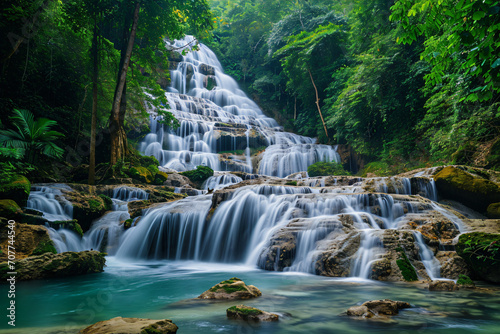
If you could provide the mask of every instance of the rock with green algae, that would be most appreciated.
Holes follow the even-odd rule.
[[[97,251],[84,251],[82,252],[66,252],[58,254],[54,254],[48,252],[41,255],[33,256],[17,261],[16,264],[17,280],[21,281],[26,280],[30,280],[52,278],[57,278],[102,272],[105,264],[105,254]],[[0,277],[4,282],[9,275],[10,270],[6,261],[0,264]]]
[[[393,316],[399,314],[399,310],[406,308],[410,308],[411,306],[409,303],[401,301],[395,301],[387,299],[381,300],[375,300],[364,302],[363,305],[350,307],[346,312],[347,316],[363,319],[385,319],[389,316]]]
[[[31,187],[29,180],[25,177],[21,175],[16,175],[9,183],[3,183],[0,179],[0,199],[10,199],[15,201],[18,205],[22,207],[26,206],[30,191]]]
[[[144,183],[151,183],[154,181],[155,175],[148,168],[140,166],[136,167],[129,168],[128,175],[134,179]]]
[[[459,287],[464,288],[472,289],[475,288],[475,284],[472,280],[471,278],[466,275],[459,275],[458,279],[456,283]]]
[[[227,300],[244,299],[249,299],[258,297],[262,295],[261,291],[253,285],[246,285],[240,278],[233,277],[228,280],[222,281],[200,295],[197,299],[223,299]]]
[[[116,317],[109,320],[101,321],[86,328],[80,331],[79,334],[110,334],[114,333],[127,334],[172,334],[177,333],[178,327],[169,319],[157,320],[138,318],[128,318]]]
[[[14,200],[10,199],[4,199],[0,200],[0,217],[2,217],[10,219],[14,219],[18,217],[22,212],[21,208],[19,206]]]
[[[487,216],[492,219],[500,219],[500,202],[496,202],[498,203],[493,203],[488,206],[487,209]]]
[[[455,248],[458,255],[461,256],[470,267],[477,278],[489,281],[495,283],[500,283],[500,234],[493,233],[474,232],[461,234]]]
[[[471,208],[481,212],[486,211],[488,206],[492,203],[500,202],[500,187],[495,183],[489,180],[476,176],[456,167],[451,166],[447,166],[435,175],[434,178],[438,191],[443,197],[456,200]]]
[[[278,321],[280,317],[276,314],[263,311],[256,308],[251,307],[243,305],[238,305],[230,307],[226,310],[226,314],[228,318],[237,319],[241,319],[247,321],[253,321],[257,322],[264,321]]]

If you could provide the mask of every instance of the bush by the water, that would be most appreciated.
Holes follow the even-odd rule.
[[[317,162],[314,164],[309,166],[307,170],[309,177],[324,176],[335,175],[350,175],[350,173],[346,171],[340,163],[332,162]]]
[[[208,179],[209,177],[213,176],[214,172],[210,167],[199,165],[201,166],[197,166],[195,170],[194,170],[183,172],[181,174],[187,177],[193,182],[197,183],[201,183]]]

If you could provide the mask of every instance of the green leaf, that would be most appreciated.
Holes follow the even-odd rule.
[[[473,13],[473,20],[477,21],[481,19],[485,16],[485,12],[481,11],[480,11]]]
[[[500,58],[498,58],[491,66],[491,68],[495,68],[499,66],[500,66]]]

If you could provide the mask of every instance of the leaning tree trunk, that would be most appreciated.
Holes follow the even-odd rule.
[[[118,80],[109,123],[109,127],[111,143],[111,155],[110,164],[112,165],[116,164],[118,160],[122,159],[126,155],[127,149],[127,141],[125,132],[123,128],[124,107],[122,104],[122,99],[124,95],[124,90],[126,82],[126,77],[130,62],[133,47],[135,40],[137,29],[140,5],[140,2],[137,2],[134,13],[132,27],[123,63]]]
[[[311,81],[314,87],[316,95],[316,103],[319,114],[322,122],[327,139],[328,139],[328,134],[326,125],[324,120],[323,117],[320,106],[320,103],[318,91],[314,81],[313,78],[311,71],[308,69],[307,69],[309,73]]]

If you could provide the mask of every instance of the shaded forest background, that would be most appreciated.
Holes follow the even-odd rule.
[[[164,49],[163,38],[176,38],[186,33],[194,34],[215,51],[224,67],[260,105],[266,113],[276,118],[287,130],[317,138],[322,143],[349,145],[368,163],[366,170],[383,175],[413,168],[448,163],[455,163],[500,169],[500,106],[499,101],[500,51],[500,5],[495,1],[445,0],[436,5],[433,1],[381,0],[335,1],[221,0],[197,1],[195,7],[188,7],[181,1],[157,1],[145,2],[140,12],[137,34],[126,80],[126,105],[122,125],[128,136],[130,151],[148,130],[144,88],[154,96],[160,96],[168,81],[168,52]],[[89,163],[93,101],[96,101],[96,158],[98,166],[110,162],[109,121],[132,21],[134,6],[141,1],[126,0],[44,1],[3,1],[0,7],[0,120],[2,129],[15,129],[14,110],[28,109],[36,119],[43,117],[56,121],[45,126],[62,133],[47,139],[62,149],[61,154],[42,154],[33,158],[2,147],[0,159],[3,168],[32,173],[44,166],[61,170]],[[96,59],[98,64],[97,99],[93,99],[93,81]]]

